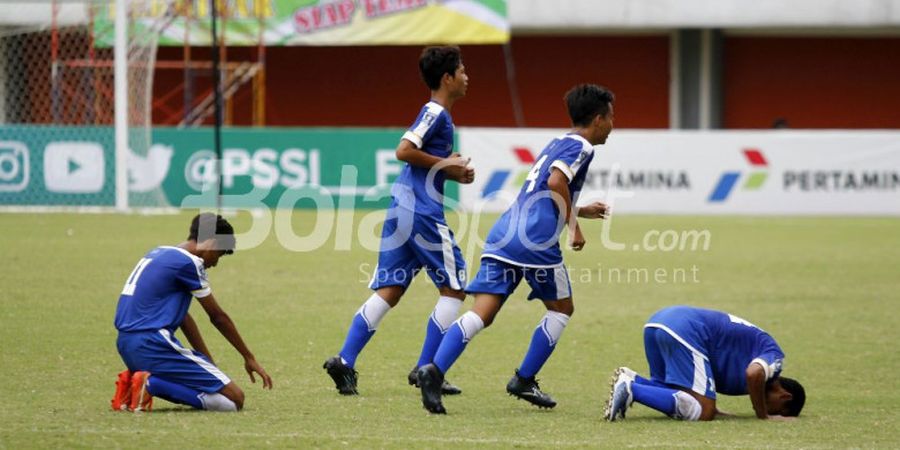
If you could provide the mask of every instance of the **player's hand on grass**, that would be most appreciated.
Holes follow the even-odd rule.
[[[610,212],[610,207],[601,202],[597,201],[578,208],[578,217],[589,219],[604,219],[608,217]]]
[[[581,231],[580,226],[576,225],[574,232],[570,234],[571,238],[570,247],[575,251],[581,251],[586,243],[585,239]]]
[[[271,377],[267,373],[263,367],[254,359],[245,359],[245,369],[249,375],[252,383],[256,382],[254,375],[254,372],[259,375],[263,382],[263,388],[271,389],[273,385]]]
[[[471,158],[461,156],[460,154],[454,154],[447,158],[447,165],[443,169],[447,178],[462,184],[469,184],[473,182],[475,174],[474,168],[468,166]]]

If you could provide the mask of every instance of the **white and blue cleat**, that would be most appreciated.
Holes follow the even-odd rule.
[[[611,388],[605,409],[604,416],[607,421],[614,421],[625,418],[625,414],[627,410],[633,402],[632,385],[636,375],[634,371],[626,367],[619,367],[614,373],[611,379]]]

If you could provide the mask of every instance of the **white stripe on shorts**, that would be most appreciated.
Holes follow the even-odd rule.
[[[183,356],[196,363],[202,368],[214,376],[225,385],[229,384],[232,381],[224,373],[211,363],[195,355],[189,350],[180,346],[175,342],[171,338],[169,331],[165,329],[160,329],[159,332],[172,347],[174,349]]]
[[[644,328],[658,328],[663,330],[670,335],[696,355],[701,357],[704,360],[708,361],[707,356],[700,352],[692,346],[685,340],[667,326],[660,323],[648,323],[644,325]]]
[[[460,290],[461,288],[457,273],[454,252],[454,244],[449,232],[449,227],[441,224],[435,224],[442,239],[442,248],[444,269],[447,274],[450,288],[456,290]]]
[[[569,282],[566,270],[564,266],[554,268],[554,281],[556,285],[556,300],[563,299],[567,298],[571,296],[571,292],[569,286]]]
[[[693,391],[701,395],[705,396],[707,391],[707,376],[705,368],[705,362],[702,355],[696,352],[692,352],[694,368],[694,376],[692,388]]]
[[[693,347],[689,343],[668,327],[660,323],[647,323],[643,328],[657,328],[663,330],[687,348],[691,352],[693,357],[694,373],[692,390],[697,393],[705,396],[707,392],[707,375],[704,362],[708,361],[708,357]]]

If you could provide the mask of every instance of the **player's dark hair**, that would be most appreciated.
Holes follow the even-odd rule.
[[[461,53],[459,47],[455,46],[435,46],[431,47],[426,47],[422,52],[419,59],[419,67],[421,76],[426,85],[432,90],[438,90],[441,84],[441,80],[444,74],[448,74],[452,77],[461,63]]]
[[[575,86],[566,93],[564,98],[570,118],[572,122],[573,126],[585,126],[589,125],[595,116],[599,115],[606,118],[610,111],[610,106],[614,101],[615,97],[613,93],[605,87],[593,84],[580,84]]]
[[[200,213],[192,219],[188,240],[192,240],[198,242],[202,242],[212,238],[216,238],[217,250],[224,250],[226,254],[232,254],[236,245],[233,226],[227,220],[220,215],[209,213]]]
[[[786,403],[787,411],[784,415],[797,417],[799,415],[805,403],[805,391],[801,384],[794,379],[783,377],[779,377],[781,386],[792,395],[792,399]]]

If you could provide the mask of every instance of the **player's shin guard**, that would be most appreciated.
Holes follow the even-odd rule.
[[[452,297],[440,296],[432,313],[429,318],[426,329],[426,334],[419,360],[416,367],[421,367],[432,362],[439,346],[444,336],[456,318],[463,301]]]
[[[569,316],[555,311],[548,311],[536,328],[532,337],[531,343],[525,357],[518,370],[518,375],[524,378],[532,378],[541,369],[552,353],[559,339],[569,320]]]
[[[152,396],[161,398],[174,403],[187,405],[199,409],[204,409],[203,404],[200,398],[201,392],[163,379],[152,375],[148,379],[147,386],[147,390]]]
[[[484,328],[484,322],[476,313],[469,311],[456,320],[445,335],[440,344],[434,358],[434,364],[441,372],[445,374],[466,348],[467,343],[479,332]]]
[[[360,308],[354,316],[349,329],[343,346],[339,354],[344,363],[349,367],[354,367],[356,359],[359,354],[374,334],[382,319],[392,307],[375,292]]]
[[[199,397],[203,405],[203,409],[210,411],[225,412],[237,412],[237,405],[225,396],[219,393],[202,393]]]

